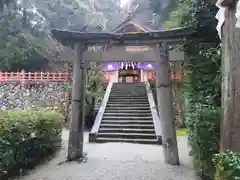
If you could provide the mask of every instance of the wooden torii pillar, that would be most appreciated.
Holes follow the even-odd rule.
[[[70,46],[74,46],[76,55],[74,63],[74,70],[72,96],[72,112],[70,130],[68,153],[68,160],[76,160],[83,157],[83,137],[84,129],[85,99],[86,67],[85,63],[86,57],[84,53],[89,45],[107,45],[105,44],[134,46],[139,45],[156,45],[163,41],[173,40],[175,42],[180,41],[189,35],[193,34],[193,28],[181,28],[165,31],[148,32],[138,33],[120,34],[104,33],[87,33],[66,31],[55,29],[52,30],[52,35],[64,45]],[[159,65],[158,78],[157,90],[160,113],[161,124],[163,132],[162,136],[165,162],[172,165],[178,165],[179,161],[176,137],[173,118],[172,93],[170,83],[170,73],[169,62],[166,55],[161,52],[166,52],[166,43],[164,46],[156,51],[160,60],[157,61]],[[130,58],[135,56],[128,54]],[[166,109],[163,109],[165,105]]]
[[[74,66],[73,73],[72,94],[72,104],[71,102],[72,113],[70,125],[70,129],[68,147],[68,154],[67,159],[70,161],[84,157],[83,156],[83,148],[84,138],[83,134],[84,130],[85,108],[85,96],[86,76],[86,72],[87,68],[85,60],[83,55],[87,48],[87,44],[77,43],[74,48],[75,52]]]
[[[158,47],[159,58],[156,62],[157,67],[156,70],[156,89],[158,105],[158,110],[161,123],[162,138],[162,142],[165,161],[167,164],[178,165],[179,165],[178,145],[177,144],[175,125],[174,121],[173,98],[173,92],[171,78],[171,73],[169,57],[169,50],[168,46],[166,42],[162,42],[164,43],[160,43],[156,46]]]

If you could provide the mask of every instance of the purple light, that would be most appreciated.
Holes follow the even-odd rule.
[[[105,71],[113,71],[119,69],[128,69],[129,67],[134,69],[151,70],[155,70],[156,66],[156,64],[155,63],[145,62],[141,63],[141,62],[136,63],[128,62],[130,63],[122,62],[106,62],[106,64],[105,62],[102,70]]]

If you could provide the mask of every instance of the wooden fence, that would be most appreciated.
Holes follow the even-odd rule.
[[[72,80],[72,74],[67,72],[27,72],[21,71],[23,72],[0,72],[0,83],[9,83],[13,82],[28,83],[47,82],[51,82],[55,83],[60,82],[71,82]],[[178,72],[180,73],[176,73],[175,78],[176,81],[182,81],[184,76],[184,73]],[[102,81],[107,82],[109,81],[109,78],[107,74],[103,72],[100,72]],[[156,76],[155,72],[149,72],[148,75],[148,79],[151,81],[155,80]],[[174,78],[173,74],[172,73],[172,78]]]
[[[52,82],[67,82],[72,80],[72,74],[65,72],[25,72],[21,71],[23,72],[0,72],[0,81],[1,83],[14,82],[19,82],[23,83],[28,82],[26,83],[32,82],[36,83],[37,82],[45,82],[43,81]]]

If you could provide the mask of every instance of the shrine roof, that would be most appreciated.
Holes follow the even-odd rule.
[[[117,26],[117,27],[110,31],[114,33],[115,33],[126,26],[131,24],[138,28],[139,29],[144,32],[152,31],[156,31],[156,29],[151,28],[145,25],[144,25],[136,20],[134,20],[130,18],[127,19]]]
[[[168,42],[183,40],[189,36],[192,36],[195,31],[192,27],[184,27],[182,28],[177,28],[169,30],[163,31],[158,31],[140,32],[118,33],[96,33],[86,32],[72,31],[57,29],[52,29],[52,36],[63,44],[66,45],[71,46],[77,43],[89,44],[90,45],[112,44],[131,45],[149,44],[158,43],[162,41],[170,41]]]

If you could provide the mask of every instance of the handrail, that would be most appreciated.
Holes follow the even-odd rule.
[[[108,86],[107,86],[105,94],[100,107],[98,111],[97,115],[95,119],[94,124],[92,128],[90,133],[89,134],[89,142],[95,142],[98,131],[100,127],[103,115],[105,111],[110,94],[112,88],[113,82],[109,82]]]
[[[154,125],[155,133],[159,143],[162,144],[162,134],[161,129],[160,118],[158,114],[157,108],[153,97],[152,91],[150,85],[148,81],[145,82],[145,83],[148,99],[149,103],[152,116]]]

